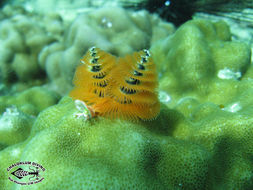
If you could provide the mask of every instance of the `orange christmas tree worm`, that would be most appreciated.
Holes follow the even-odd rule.
[[[155,65],[148,50],[139,51],[121,58],[118,58],[97,48],[93,47],[92,46],[81,60],[80,65],[77,67],[73,82],[76,87],[70,92],[70,96],[74,99],[77,99],[85,102],[93,114],[93,116],[101,116],[113,118],[121,118],[129,120],[150,120],[155,118],[160,112],[160,104],[158,99],[156,90],[158,83],[156,69]]]

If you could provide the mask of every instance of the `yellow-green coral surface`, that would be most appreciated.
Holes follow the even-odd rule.
[[[130,122],[118,120],[113,121],[100,118],[84,121],[84,118],[76,116],[79,112],[70,98],[67,97],[62,99],[60,103],[43,111],[36,120],[33,126],[30,137],[24,142],[14,146],[7,148],[1,152],[1,172],[14,162],[21,160],[33,160],[42,165],[46,168],[44,181],[32,186],[19,187],[6,179],[7,171],[1,174],[1,181],[5,188],[32,189],[124,189],[163,189],[188,187],[192,189],[200,188],[204,188],[208,178],[208,164],[210,161],[210,154],[200,145],[182,140],[172,138],[172,126],[188,125],[181,114],[165,107],[162,108],[161,114],[156,121],[148,123],[141,123],[134,124]],[[7,155],[13,154],[14,151],[19,153],[9,160]]]
[[[246,189],[252,187],[252,176],[253,120],[250,116],[250,109],[245,109],[244,113],[238,114],[224,112],[217,106],[210,104],[202,105],[193,112],[197,115],[202,114],[207,116],[200,120],[197,116],[194,121],[188,121],[179,111],[168,109],[163,104],[160,116],[155,121],[147,123],[134,123],[118,120],[111,121],[107,119],[99,118],[85,121],[82,116],[78,117],[79,112],[76,108],[74,102],[68,97],[64,97],[58,105],[50,107],[40,113],[32,128],[31,134],[26,141],[9,147],[1,151],[0,156],[1,174],[0,172],[1,185],[6,189],[101,189]],[[23,186],[17,185],[7,179],[8,174],[5,169],[10,165],[21,160],[25,161],[30,160],[42,164],[46,169],[43,182],[30,186]]]
[[[178,190],[182,189],[191,190],[248,190],[253,189],[253,85],[252,65],[250,63],[250,48],[243,43],[231,41],[231,36],[228,26],[223,21],[215,23],[203,20],[193,20],[182,25],[173,35],[155,43],[151,49],[160,74],[159,85],[160,99],[163,102],[160,115],[154,121],[133,123],[129,121],[100,118],[94,118],[87,120],[71,98],[64,96],[57,105],[52,106],[39,104],[42,108],[30,113],[10,97],[17,107],[4,106],[5,112],[1,119],[7,121],[19,118],[21,129],[4,131],[5,128],[0,126],[0,134],[8,135],[8,139],[1,136],[0,141],[0,168],[0,184],[1,190],[20,190],[24,189],[41,190],[98,189],[145,189]],[[27,186],[21,186],[8,180],[8,173],[6,169],[12,164],[21,161],[33,161],[40,164],[46,169],[43,174],[44,180],[40,183]],[[45,100],[54,100],[49,92],[41,91]],[[2,99],[2,106],[8,103]],[[28,99],[21,99],[26,105]],[[35,100],[31,107],[39,103]],[[16,116],[13,112],[19,113],[20,117]],[[33,96],[28,97],[33,101]],[[30,118],[33,114],[34,118]]]

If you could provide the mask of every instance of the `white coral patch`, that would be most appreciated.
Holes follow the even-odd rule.
[[[19,155],[20,153],[20,149],[15,149],[11,151],[11,155],[14,156],[14,157]]]
[[[234,72],[227,68],[225,68],[221,70],[218,72],[218,77],[221,79],[232,79],[239,80],[237,79],[241,78],[241,72]]]
[[[78,118],[83,118],[86,122],[86,120],[91,118],[92,116],[90,111],[84,102],[80,100],[75,100],[75,105],[76,109],[80,112],[75,112],[74,115],[74,117],[80,119]]]
[[[0,117],[0,131],[7,130],[9,130],[13,128],[13,117],[15,117],[19,115],[19,111],[18,110],[15,106],[13,106],[6,108],[6,110]]]
[[[169,103],[167,102],[171,101],[171,97],[164,91],[159,91],[159,98],[160,102],[165,103]]]
[[[226,111],[234,113],[237,112],[242,109],[241,104],[240,106],[239,102],[237,102],[232,104],[231,104],[225,108],[223,109]]]

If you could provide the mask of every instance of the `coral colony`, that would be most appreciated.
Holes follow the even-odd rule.
[[[85,190],[94,189],[99,190],[138,189],[182,190],[253,189],[253,148],[253,66],[251,56],[252,41],[244,39],[251,39],[252,28],[242,31],[235,28],[234,23],[225,23],[224,20],[214,21],[210,18],[204,19],[191,19],[178,27],[145,10],[139,11],[108,7],[81,10],[69,9],[68,2],[74,3],[82,1],[34,0],[21,2],[42,3],[30,11],[21,6],[13,6],[9,3],[0,10],[0,166],[0,190],[48,189],[57,190],[81,189]],[[34,162],[44,167],[46,171],[42,172],[38,168],[31,170],[20,165],[8,171],[10,167],[23,162]],[[25,180],[33,175],[44,180],[36,184],[22,185],[14,183],[33,182]],[[51,4],[56,10],[59,3],[64,3],[58,14],[48,11]],[[21,174],[31,174],[18,180]],[[41,12],[46,4],[46,12]],[[68,11],[61,9],[67,7]]]

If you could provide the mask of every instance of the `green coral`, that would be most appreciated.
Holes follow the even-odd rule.
[[[220,21],[215,23],[205,20],[196,20],[189,21],[184,24],[176,31],[174,35],[156,43],[151,50],[161,73],[160,89],[168,94],[171,101],[165,101],[167,105],[172,106],[186,117],[186,120],[192,123],[189,125],[178,125],[173,132],[172,136],[178,139],[184,140],[204,146],[206,151],[210,153],[211,161],[209,164],[208,179],[206,189],[253,189],[253,164],[252,160],[253,154],[253,127],[252,113],[253,109],[252,88],[253,83],[252,76],[252,65],[250,64],[251,56],[250,48],[245,43],[231,41],[231,35],[228,27],[225,22]]]
[[[161,115],[153,122],[143,122],[135,123],[119,120],[112,121],[104,118],[95,118],[86,121],[79,115],[79,110],[75,107],[75,103],[68,97],[64,97],[60,103],[41,112],[34,124],[30,135],[25,142],[8,147],[0,153],[1,163],[1,170],[6,169],[11,163],[28,160],[35,161],[46,168],[43,182],[28,187],[31,189],[73,189],[77,188],[90,189],[174,189],[249,189],[253,186],[252,181],[253,175],[252,171],[253,129],[253,119],[249,117],[252,112],[252,107],[243,110],[238,114],[224,111],[214,104],[201,104],[193,109],[191,119],[185,117],[178,111],[169,109],[162,104]],[[27,187],[15,185],[7,179],[7,171],[0,176],[2,185],[5,189],[12,188],[26,189]],[[17,155],[7,162],[7,155],[14,154],[15,151]]]
[[[3,149],[4,147],[24,141],[29,136],[31,128],[39,112],[48,107],[56,103],[59,97],[54,93],[42,87],[34,87],[20,93],[16,93],[15,95],[11,96],[4,96],[0,97],[0,114],[1,112],[0,121],[0,149]]]
[[[161,72],[160,89],[170,94],[175,101],[172,101],[175,103],[184,96],[191,96],[203,101],[211,101],[219,104],[223,102],[224,104],[227,102],[224,98],[231,97],[231,93],[234,95],[237,93],[226,87],[233,83],[238,83],[236,80],[240,79],[250,67],[251,49],[244,43],[231,41],[231,35],[229,28],[225,22],[221,21],[214,23],[207,20],[200,20],[196,19],[187,22],[180,27],[178,29],[173,35],[156,42],[151,49],[154,59],[158,66],[159,71]],[[215,95],[215,99],[211,97]],[[230,80],[223,80],[225,79],[232,79]],[[227,92],[222,94],[225,90]]]
[[[133,123],[125,121],[117,120],[112,121],[108,119],[98,118],[86,121],[81,117],[77,117],[78,112],[73,101],[68,97],[64,97],[58,105],[50,107],[42,112],[34,123],[30,137],[25,142],[20,144],[19,147],[23,147],[22,155],[14,161],[25,160],[32,160],[38,162],[46,168],[44,181],[29,188],[44,189],[75,189],[79,188],[86,189],[152,189],[167,189],[168,187],[179,189],[183,186],[193,189],[203,188],[207,179],[208,165],[210,158],[209,153],[199,145],[180,140],[174,139],[166,134],[169,133],[167,124],[169,120],[176,126],[185,122],[182,115],[163,106],[161,115],[154,122],[148,123]],[[155,130],[150,128],[150,125],[154,126],[159,120],[162,125]],[[7,180],[3,181],[4,187],[16,186]],[[2,164],[1,169],[7,167],[10,162]],[[4,151],[12,152],[14,150],[10,148]],[[0,155],[5,159],[3,151]],[[28,188],[26,187],[19,187],[22,189]]]
[[[0,81],[7,85],[11,85],[20,82],[24,83],[29,82],[31,85],[31,81],[35,80],[39,80],[43,83],[45,83],[46,74],[44,68],[41,68],[40,66],[38,57],[43,48],[52,43],[62,39],[63,25],[58,16],[50,14],[46,15],[41,15],[34,12],[27,11],[24,7],[18,6],[12,6],[8,4],[3,7],[0,11],[0,15],[3,17],[0,21],[0,50],[1,54],[0,59]]]
[[[27,115],[20,111],[15,107],[10,107],[12,108],[7,108],[7,110],[0,118],[0,144],[2,144],[2,146],[6,146],[18,143],[24,141],[28,136],[30,132],[31,127],[35,118],[34,116]]]
[[[208,189],[252,189],[253,185],[253,159],[252,161],[253,153],[253,120],[251,116],[253,109],[252,104],[249,103],[250,106],[241,108],[241,110],[235,113],[224,110],[212,103],[205,103],[195,107],[192,112],[192,117],[188,118],[192,120],[192,126],[179,126],[173,133],[173,135],[182,140],[188,140],[194,143],[200,144],[205,147],[212,156],[209,173],[211,173],[208,184]]]
[[[15,106],[20,110],[26,114],[35,116],[44,109],[52,105],[56,104],[60,96],[55,93],[55,92],[51,91],[44,87],[33,87],[19,93],[16,93],[13,95],[0,96],[0,113],[4,113],[5,109],[14,105]]]
[[[169,96],[161,107],[161,113],[155,120],[147,122],[140,121],[136,123],[117,119],[113,121],[105,118],[94,118],[86,120],[85,115],[70,97],[63,97],[56,106],[57,96],[43,87],[37,87],[15,95],[1,97],[0,102],[2,115],[0,120],[18,122],[13,127],[4,132],[4,127],[0,125],[0,172],[0,185],[3,190],[16,189],[123,189],[185,189],[189,190],[202,189],[211,190],[234,189],[253,189],[253,97],[252,65],[250,65],[250,48],[241,42],[233,42],[227,25],[223,22],[214,23],[202,20],[192,20],[181,26],[174,35],[160,41],[155,42],[151,49],[160,74],[160,90]],[[33,161],[42,165],[46,170],[43,174],[44,180],[40,183],[29,186],[21,186],[8,180],[8,174],[6,170],[10,165],[20,161]],[[49,58],[45,55],[41,55],[41,67],[56,67],[42,62],[50,59],[57,59],[60,54],[50,54]],[[62,47],[57,45],[44,51],[48,55],[56,50],[59,52]],[[53,75],[57,76],[59,71],[55,70]],[[169,110],[168,106],[175,106]]]

